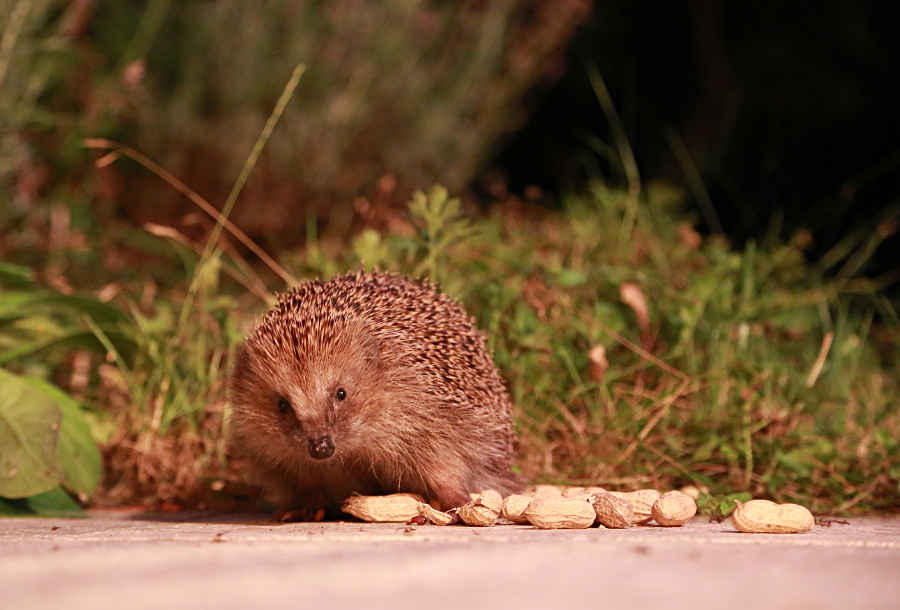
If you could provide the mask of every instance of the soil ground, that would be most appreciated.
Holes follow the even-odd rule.
[[[900,518],[851,518],[848,525],[816,526],[812,532],[792,535],[756,535],[736,533],[730,522],[708,523],[702,517],[679,529],[643,526],[627,530],[540,531],[526,526],[498,525],[488,528],[417,526],[340,522],[312,524],[274,524],[255,516],[192,514],[153,515],[103,512],[84,519],[0,519],[0,606],[4,610],[58,608],[76,609],[189,607],[193,610],[208,608],[478,608],[641,608],[816,609],[839,608],[900,608]]]

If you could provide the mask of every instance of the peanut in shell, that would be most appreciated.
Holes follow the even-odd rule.
[[[585,500],[561,498],[537,497],[530,502],[524,513],[530,523],[541,529],[583,529],[592,526],[596,519],[596,513],[592,505]]]
[[[780,534],[805,532],[811,530],[815,523],[815,519],[809,510],[797,504],[777,504],[768,500],[752,500],[745,503],[735,501],[736,507],[731,516],[732,523],[738,531],[749,533],[775,533]]]
[[[607,492],[616,497],[621,498],[629,502],[632,506],[634,517],[632,523],[637,524],[641,524],[649,522],[652,518],[652,507],[655,501],[662,495],[659,491],[652,489],[643,489],[631,492]]]
[[[658,498],[654,503],[651,509],[651,514],[654,520],[661,526],[679,526],[683,525],[692,519],[697,511],[697,505],[693,498],[686,494],[680,491],[669,491]]]
[[[383,496],[352,496],[346,499],[342,507],[342,511],[350,514],[364,521],[371,522],[390,522],[405,523],[420,514],[419,504],[424,502],[423,498],[417,494],[405,493],[397,493]]]
[[[524,525],[529,524],[528,519],[523,515],[533,498],[526,496],[517,494],[513,494],[504,498],[501,507],[500,517],[517,524]]]

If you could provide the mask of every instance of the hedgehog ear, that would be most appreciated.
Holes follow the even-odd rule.
[[[369,365],[378,366],[381,360],[381,343],[374,335],[367,334],[363,337],[361,349],[362,356]]]
[[[359,323],[351,323],[347,328],[343,329],[338,344],[343,345],[343,349],[347,350],[345,355],[357,358],[367,366],[378,368],[382,359],[381,341],[366,327]]]

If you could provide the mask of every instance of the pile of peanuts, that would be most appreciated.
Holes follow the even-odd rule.
[[[473,495],[472,500],[459,508],[443,512],[424,502],[423,498],[415,494],[400,493],[383,496],[352,496],[345,501],[342,510],[364,521],[446,525],[457,523],[479,527],[490,526],[500,521],[523,525],[532,525],[540,529],[581,529],[595,526],[612,529],[622,529],[655,521],[661,527],[681,526],[689,522],[697,513],[697,505],[690,489],[662,493],[651,488],[626,493],[610,491],[597,487],[564,487],[538,484],[526,494],[503,497],[497,491],[489,490]],[[767,500],[752,500],[745,503],[737,502],[731,518],[736,530],[748,533],[796,533],[808,531],[814,526],[814,518],[806,508],[795,504],[776,504]]]

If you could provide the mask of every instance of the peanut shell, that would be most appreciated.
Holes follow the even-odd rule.
[[[634,517],[634,512],[631,503],[624,499],[615,496],[609,493],[602,493],[593,495],[592,505],[596,513],[597,521],[608,528],[619,529],[630,527],[633,525]]]
[[[405,493],[398,493],[384,496],[352,496],[346,499],[342,507],[342,511],[350,514],[364,521],[371,522],[394,522],[405,523],[419,515],[419,504],[423,502],[423,498],[417,494]]]
[[[679,526],[683,525],[692,519],[697,511],[697,506],[693,498],[686,494],[680,491],[669,491],[656,500],[651,509],[651,514],[654,520],[661,526]]]
[[[632,505],[634,516],[632,523],[637,524],[641,524],[646,523],[652,519],[652,507],[654,502],[662,495],[659,491],[651,489],[645,489],[632,492],[607,492],[614,496],[624,499]]]
[[[471,526],[490,526],[496,521],[500,514],[502,502],[502,498],[498,491],[491,490],[487,490],[471,501],[458,508],[458,514],[462,521]]]
[[[422,502],[419,506],[420,514],[434,524],[441,526],[451,525],[455,520],[453,515],[436,509],[430,505]]]
[[[575,499],[539,497],[533,499],[526,509],[524,514],[530,523],[541,529],[581,529],[590,527],[596,519],[596,513],[592,505],[587,501]]]
[[[501,507],[500,516],[505,519],[517,524],[524,525],[529,523],[524,513],[533,498],[526,496],[517,494],[513,494],[504,498]]]
[[[804,507],[796,504],[777,504],[768,500],[752,500],[745,503],[735,501],[736,507],[731,516],[732,523],[738,531],[749,533],[799,533],[811,530],[815,522],[814,518],[810,511]]]

